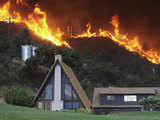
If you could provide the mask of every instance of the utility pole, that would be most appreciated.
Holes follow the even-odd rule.
[[[72,38],[72,26],[70,25],[68,26],[67,27],[67,34],[69,35],[66,35],[70,38]]]
[[[67,25],[67,36],[68,38],[72,38],[72,36],[73,32],[72,34],[73,31],[71,22],[69,21]]]

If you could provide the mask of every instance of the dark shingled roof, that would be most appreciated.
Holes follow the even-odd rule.
[[[82,87],[81,86],[78,80],[70,67],[65,64],[64,62],[60,62],[57,60],[51,67],[51,68],[48,73],[42,84],[37,93],[34,99],[34,103],[36,102],[43,89],[45,86],[45,85],[49,79],[52,74],[53,71],[56,65],[56,64],[60,64],[62,68],[67,76],[72,85],[76,91],[78,95],[80,98],[80,99],[84,105],[86,109],[90,109],[91,107],[91,103]]]
[[[127,88],[123,87],[125,88],[117,87],[111,87],[107,88],[95,88],[96,91],[98,91],[98,93],[103,94],[155,94],[155,90],[153,90],[157,88],[145,87],[141,87],[131,88]]]
[[[127,95],[132,94],[137,94],[135,95],[140,94],[144,94],[155,95],[157,91],[158,93],[160,92],[160,88],[150,87],[142,87],[130,88],[114,87],[110,87],[108,88],[96,88],[94,89],[93,102],[93,107],[105,107],[101,105],[100,104],[100,97],[99,99],[100,94],[112,94],[110,95],[123,94],[121,95],[126,94],[124,95],[129,94]]]

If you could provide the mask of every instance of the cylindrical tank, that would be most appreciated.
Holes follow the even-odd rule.
[[[32,46],[30,45],[22,45],[21,48],[22,46],[21,50],[22,48],[22,60],[25,61],[31,57],[32,55]]]
[[[38,47],[32,46],[32,56],[35,56],[36,54],[36,52],[35,52],[37,48]]]

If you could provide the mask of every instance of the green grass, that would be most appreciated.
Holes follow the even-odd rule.
[[[160,112],[136,112],[128,113],[107,115],[95,115],[87,113],[82,113],[64,112],[57,112],[47,111],[39,110],[31,108],[20,107],[11,105],[5,105],[1,104],[0,107],[0,120],[160,120]]]
[[[118,115],[109,115],[107,116],[107,120],[160,120],[160,112],[128,112],[130,113],[125,113]]]

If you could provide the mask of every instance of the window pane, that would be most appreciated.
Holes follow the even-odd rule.
[[[40,100],[45,98],[45,90],[43,90],[40,97],[37,99]]]
[[[65,102],[65,106],[64,104],[65,109],[72,109],[72,102]]]
[[[108,97],[107,95],[107,100],[110,101],[111,101],[115,100],[115,96],[111,95],[109,95]]]
[[[45,89],[45,93],[44,98],[47,99],[52,99],[52,94],[53,96],[52,92],[53,94],[53,89],[52,89],[54,81],[54,76],[53,74],[50,80]]]
[[[71,100],[72,98],[72,88],[70,84],[65,84],[65,92],[64,90],[65,94],[65,99],[67,100]]]
[[[52,85],[50,84],[48,84],[45,90],[45,99],[52,99]]]
[[[50,84],[54,84],[54,78],[55,80],[54,76],[53,74],[50,80]]]
[[[126,102],[133,101],[137,101],[137,96],[135,95],[125,95],[124,98],[125,103]]]
[[[62,74],[62,79],[63,83],[69,83],[69,81],[65,73],[63,71]]]
[[[73,109],[77,109],[80,108],[80,102],[78,101],[74,101],[73,104]]]
[[[74,90],[72,90],[73,100],[78,100],[78,98]]]

